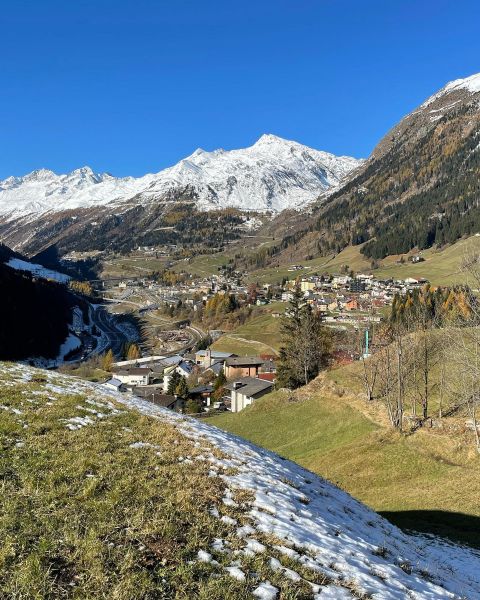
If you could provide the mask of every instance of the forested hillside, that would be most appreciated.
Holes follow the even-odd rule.
[[[59,348],[68,336],[68,325],[72,318],[72,307],[81,303],[79,299],[72,295],[65,286],[38,278],[33,278],[29,272],[15,270],[3,264],[0,259],[0,312],[1,316],[0,339],[0,360],[20,360],[35,356],[54,358],[58,355]],[[0,248],[0,254],[5,249]]]
[[[336,192],[320,200],[309,222],[300,232],[285,238],[276,249],[277,254],[298,244],[304,253],[313,256],[338,252],[347,245],[364,243],[362,254],[374,259],[382,258],[388,255],[405,253],[414,248],[422,249],[453,242],[465,235],[470,235],[480,231],[480,208],[478,201],[480,194],[480,87],[476,82],[480,76],[474,76],[454,86],[450,84],[401,121],[379,144],[368,161],[358,170],[353,178]]]

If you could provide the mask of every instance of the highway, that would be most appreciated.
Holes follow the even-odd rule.
[[[130,341],[127,335],[116,325],[114,317],[108,313],[106,309],[101,306],[96,306],[92,312],[92,320],[97,329],[104,334],[104,338],[100,340],[92,354],[98,354],[110,347],[116,357],[121,357],[123,348],[125,343]]]

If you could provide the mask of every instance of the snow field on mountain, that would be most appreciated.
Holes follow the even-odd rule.
[[[205,210],[233,207],[246,210],[278,212],[286,208],[300,208],[312,201],[323,191],[338,184],[350,171],[363,162],[351,157],[340,157],[271,135],[264,135],[251,147],[232,151],[218,150],[209,152],[199,149],[173,166],[156,173],[137,178],[131,177],[117,178],[107,173],[94,173],[88,166],[64,175],[58,175],[48,169],[40,169],[22,177],[10,177],[0,182],[0,213],[8,218],[85,208],[93,208],[112,203],[121,212],[128,200],[138,204],[149,204],[188,189],[193,191],[198,209]]]

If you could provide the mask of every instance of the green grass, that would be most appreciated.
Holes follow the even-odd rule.
[[[380,277],[404,278],[409,277],[428,279],[434,285],[451,285],[468,283],[474,284],[462,270],[462,263],[467,255],[472,252],[478,252],[480,248],[480,237],[473,236],[439,250],[432,248],[421,252],[426,261],[415,264],[409,263],[397,264],[395,260],[399,257],[389,257],[383,261],[384,265],[374,273]]]
[[[199,448],[172,424],[145,416],[96,395],[94,405],[88,403],[91,393],[74,390],[54,375],[34,370],[36,381],[19,381],[17,372],[0,364],[0,598],[16,600],[56,600],[61,598],[77,600],[150,600],[166,598],[216,600],[250,598],[259,580],[248,575],[244,583],[233,579],[223,569],[232,562],[232,554],[213,551],[211,545],[215,538],[223,538],[233,551],[243,546],[234,526],[224,523],[209,511],[216,505],[220,513],[236,519],[241,526],[247,523],[252,501],[247,490],[235,494],[236,507],[223,505],[226,484],[222,478],[209,476],[210,462],[194,458],[207,451],[222,459],[222,453],[203,439]],[[277,554],[270,539],[269,552],[252,558],[239,556],[242,569],[276,585],[286,600],[311,597],[310,588],[304,582],[294,582],[269,567],[269,556]],[[90,416],[92,408],[103,413],[93,423],[72,431],[66,427],[67,419]],[[195,558],[199,549],[211,551],[218,564],[201,562]],[[300,571],[312,581],[320,580],[323,576],[300,567]],[[130,445],[140,441],[152,446],[136,448]],[[182,460],[186,455],[193,459],[188,464]],[[49,389],[47,378],[56,386]]]
[[[466,254],[480,250],[480,237],[473,236],[441,249],[430,248],[421,252],[424,262],[414,264],[407,261],[403,264],[398,264],[400,256],[389,256],[379,262],[379,269],[371,270],[371,260],[361,253],[361,245],[347,247],[335,256],[320,257],[307,261],[296,261],[296,264],[303,265],[305,269],[293,272],[288,271],[289,265],[252,271],[248,277],[248,281],[267,283],[281,282],[282,278],[293,279],[315,273],[323,273],[338,274],[345,265],[355,272],[373,273],[378,278],[393,278],[404,279],[408,277],[421,278],[426,278],[434,285],[453,285],[468,282],[468,278],[462,270],[461,266]]]
[[[317,460],[318,455],[341,448],[377,430],[377,426],[360,413],[351,411],[341,403],[326,402],[320,396],[316,395],[300,401],[291,401],[294,396],[282,391],[278,391],[271,394],[255,403],[252,407],[238,414],[226,413],[213,417],[208,422],[224,428],[310,468]]]
[[[281,344],[280,327],[280,319],[272,317],[272,312],[277,311],[281,313],[285,310],[285,304],[280,302],[276,302],[261,308],[255,309],[255,313],[246,323],[235,328],[232,332],[228,332],[218,339],[211,347],[216,350],[235,353],[239,355],[266,354],[278,353]]]
[[[169,257],[161,257],[157,258],[148,256],[140,257],[129,256],[123,257],[108,260],[103,262],[101,275],[103,278],[116,277],[144,277],[154,271],[162,271],[165,267]]]
[[[175,263],[172,269],[177,272],[184,271],[190,274],[196,275],[200,277],[208,277],[212,275],[218,274],[218,268],[229,263],[229,257],[227,253],[218,253],[216,254],[200,255],[187,260],[181,260]]]
[[[389,428],[383,409],[377,404],[369,405],[359,394],[362,390],[357,366],[337,369],[296,393],[276,392],[259,400],[250,407],[237,414],[228,413],[213,417],[210,422],[276,452],[329,479],[398,525],[441,534],[479,546],[474,529],[479,524],[480,512],[476,483],[480,475],[480,460],[474,451],[471,436],[455,436],[441,430],[419,430],[415,434],[402,436]]]

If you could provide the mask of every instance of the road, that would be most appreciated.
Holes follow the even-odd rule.
[[[97,354],[110,347],[116,357],[121,357],[123,348],[125,343],[130,341],[127,335],[116,325],[114,317],[108,313],[106,309],[101,306],[96,306],[92,313],[92,320],[96,327],[104,334],[103,343],[101,339],[99,342],[100,345],[91,354]]]

